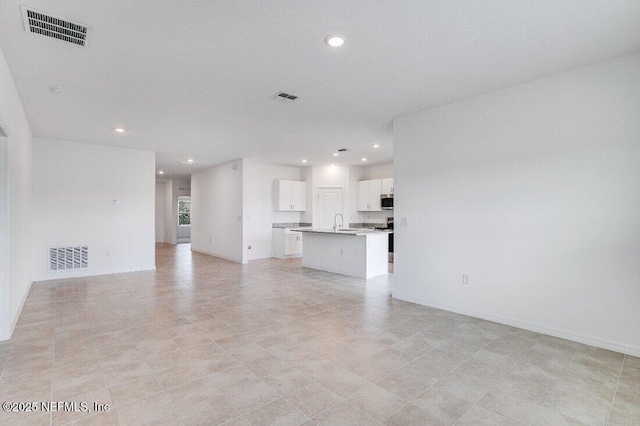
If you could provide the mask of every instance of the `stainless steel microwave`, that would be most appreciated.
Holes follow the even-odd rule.
[[[382,194],[381,197],[381,209],[384,210],[393,210],[394,208],[394,194]]]

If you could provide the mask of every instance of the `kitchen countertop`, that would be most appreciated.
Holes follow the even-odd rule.
[[[375,234],[386,234],[393,233],[393,230],[384,230],[368,229],[346,228],[341,228],[337,231],[323,229],[301,228],[293,229],[291,230],[296,231],[310,233],[327,234],[340,235],[355,236]]]

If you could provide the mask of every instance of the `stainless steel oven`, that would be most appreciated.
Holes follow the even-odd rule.
[[[384,210],[393,210],[394,208],[394,194],[382,194],[381,197],[381,209]]]

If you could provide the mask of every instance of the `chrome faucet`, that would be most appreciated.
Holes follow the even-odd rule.
[[[342,220],[342,224],[341,227],[344,227],[344,218],[342,214],[339,213],[334,216],[334,222],[333,231],[336,232],[338,227],[337,222],[337,217],[340,216]]]

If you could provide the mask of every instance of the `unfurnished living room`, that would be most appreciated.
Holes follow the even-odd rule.
[[[58,0],[0,0],[0,425],[640,425],[640,0],[315,0]]]

